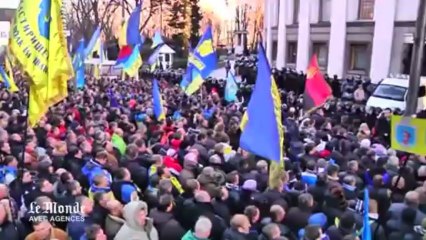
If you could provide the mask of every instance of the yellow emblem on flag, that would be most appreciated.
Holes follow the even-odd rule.
[[[204,57],[213,53],[214,51],[212,41],[213,40],[209,39],[202,42],[201,45],[198,46],[197,50],[201,57]]]

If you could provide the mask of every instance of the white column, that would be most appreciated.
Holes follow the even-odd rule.
[[[299,20],[298,37],[297,61],[296,68],[299,71],[306,71],[309,62],[310,32],[310,0],[300,0]]]
[[[265,0],[264,3],[264,32],[262,38],[262,43],[264,47],[266,47],[267,41],[267,37],[268,21],[270,13],[269,12],[269,7],[268,0]]]
[[[347,0],[332,0],[331,7],[331,12],[330,21],[331,25],[329,47],[329,51],[327,68],[327,72],[330,76],[337,75],[340,79],[344,73],[345,45],[346,47],[346,28],[347,10]]]
[[[394,28],[394,22],[396,11],[396,0],[375,0],[375,9],[374,13],[375,27],[374,33],[370,75],[372,82],[377,82],[388,75],[389,71],[392,51],[393,36]]]
[[[279,7],[279,11],[278,42],[277,56],[276,65],[277,69],[281,69],[285,67],[286,61],[286,9],[286,1],[284,0],[277,0],[280,1]]]
[[[274,0],[267,0],[264,2],[268,2],[267,7],[267,27],[266,32],[267,30],[266,42],[267,40],[266,47],[266,56],[271,66],[272,66],[273,61],[272,56],[272,20],[273,12],[272,1]]]

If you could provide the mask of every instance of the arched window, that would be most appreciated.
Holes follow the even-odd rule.
[[[359,19],[362,20],[373,20],[374,16],[374,12],[375,0],[359,0]]]

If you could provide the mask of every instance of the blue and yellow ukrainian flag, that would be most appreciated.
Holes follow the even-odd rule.
[[[191,77],[191,81],[185,89],[185,94],[189,96],[196,92],[196,91],[200,89],[204,81],[204,80],[202,77],[200,72],[195,68],[191,68],[191,72],[190,73]]]
[[[242,149],[262,157],[271,161],[270,177],[269,182],[271,187],[275,187],[281,177],[282,177],[284,164],[283,159],[283,140],[284,142],[283,128],[281,120],[281,101],[278,89],[266,58],[263,46],[259,43],[258,48],[258,69],[256,83],[253,91],[244,117],[246,121],[240,139],[240,145]]]
[[[195,67],[191,64],[190,63],[188,59],[187,67],[185,74],[184,74],[180,83],[180,86],[182,90],[186,90],[185,89],[189,84],[191,82],[192,68]],[[194,49],[189,49],[189,51],[188,58],[190,58],[189,56],[192,54],[193,50]]]
[[[84,60],[85,42],[82,38],[79,42],[79,46],[75,54],[73,61],[73,65],[75,72],[76,83],[76,87],[79,89],[83,88],[85,84],[85,69]]]
[[[200,40],[193,52],[189,54],[187,72],[190,71],[191,78],[189,82],[181,83],[181,87],[186,83],[185,91],[187,92],[189,87],[191,94],[198,90],[201,86],[203,82],[203,79],[205,79],[216,69],[217,65],[217,58],[216,53],[213,47],[212,33],[212,29],[210,25],[209,25]],[[182,79],[187,81],[189,79]],[[193,77],[195,72],[195,78]],[[200,81],[201,79],[201,85]]]
[[[9,82],[9,91],[12,92],[18,92],[19,90],[14,80],[14,74],[10,58],[6,54],[5,61],[5,68],[8,78]]]
[[[164,43],[162,44],[157,46],[151,55],[150,55],[148,60],[147,63],[150,67],[150,71],[153,72],[155,69],[157,65],[157,63],[160,53],[161,48]]]
[[[30,127],[34,127],[51,106],[64,99],[68,94],[67,87],[67,81],[74,76],[71,60],[67,48],[67,42],[64,33],[64,19],[62,14],[63,6],[61,0],[21,0],[11,27],[11,32],[9,42],[9,49],[24,72],[26,72],[30,78],[28,115]]]
[[[153,42],[151,46],[152,49],[156,48],[156,47],[161,45],[164,44],[164,41],[161,35],[161,32],[158,30],[157,30],[154,35],[152,42],[153,40]]]
[[[163,101],[161,96],[160,89],[158,83],[158,82],[155,78],[153,81],[152,93],[153,101],[153,106],[154,114],[157,120],[160,121],[164,120],[165,118],[165,114],[163,106]]]
[[[216,70],[217,64],[217,57],[213,45],[212,31],[212,27],[208,26],[195,49],[194,49],[193,53],[189,55],[189,59],[188,60],[190,64],[197,68],[201,75],[204,79],[208,77],[212,71]]]
[[[13,74],[12,69],[11,71],[10,62],[9,64],[7,58],[5,61],[5,67],[7,70],[5,71],[1,65],[0,68],[0,81],[4,83],[5,87],[11,92],[15,92],[19,91],[14,81]]]
[[[234,76],[231,71],[229,71],[228,76],[226,82],[225,90],[224,95],[224,99],[228,102],[235,102],[237,99],[237,95],[238,87]]]
[[[99,25],[98,27],[93,34],[85,50],[84,51],[84,59],[91,58],[92,58],[92,54],[97,51],[99,51],[101,43],[101,28]]]
[[[133,48],[132,53],[126,61],[121,64],[125,73],[130,76],[136,76],[138,73],[139,68],[141,67],[143,63],[142,60],[139,49],[139,45],[136,45],[134,49]]]
[[[120,48],[124,47],[125,46],[135,46],[139,44],[141,44],[141,37],[139,29],[140,25],[141,5],[143,4],[140,4],[135,7],[129,18],[124,24],[121,29],[121,31],[119,37],[119,44]]]
[[[212,29],[209,25],[195,48],[188,58],[189,65],[193,65],[200,73],[202,78],[207,78],[212,71],[216,70],[217,63],[217,59],[216,52],[213,47],[213,38]]]

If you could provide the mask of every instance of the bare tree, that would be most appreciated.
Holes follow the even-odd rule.
[[[263,16],[263,10],[261,6],[257,6],[255,9],[255,10],[251,19],[253,23],[252,26],[252,31],[250,32],[253,32],[251,44],[251,49],[253,50],[254,48],[255,50],[257,43],[261,40],[259,39],[262,34],[263,29],[264,25]]]
[[[72,25],[71,29],[73,33],[73,37],[78,39],[82,37],[89,39],[94,31],[98,26],[101,26],[105,35],[106,40],[109,40],[113,38],[113,27],[115,14],[117,10],[121,7],[121,1],[119,0],[102,1],[98,0],[71,0],[71,14],[72,18],[70,22]]]
[[[120,16],[120,10],[122,15],[129,15],[135,6],[142,3],[142,0],[71,0],[71,12],[69,13],[68,26],[73,33],[73,44],[81,38],[89,39],[97,27],[101,25],[106,41],[111,40],[115,38],[114,33],[114,26],[121,23],[117,23],[117,16]],[[140,29],[140,31],[145,28],[152,17],[155,14],[160,10],[160,2],[166,3],[169,1],[161,0],[145,0],[143,5]]]
[[[122,0],[122,5],[127,13],[128,14],[130,14],[133,9],[133,7],[143,2],[142,15],[143,16],[142,21],[140,25],[140,31],[145,28],[151,19],[153,15],[159,13],[159,12],[164,5],[169,3],[169,1],[163,0],[144,0],[146,1],[140,0],[134,0],[135,4],[133,5],[129,3],[129,0]]]
[[[218,21],[216,21],[214,25],[214,32],[216,36],[216,40],[215,43],[217,44],[221,43],[221,36],[222,30],[221,23]]]

